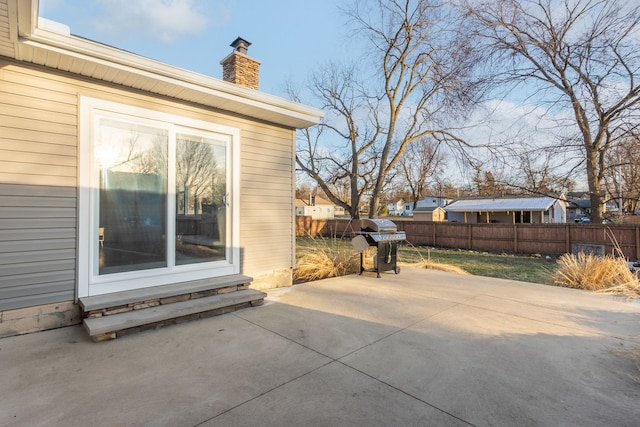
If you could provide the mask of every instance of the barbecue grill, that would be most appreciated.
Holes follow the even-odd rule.
[[[380,277],[380,272],[393,270],[398,275],[401,269],[397,266],[397,243],[407,239],[404,231],[397,231],[397,225],[390,220],[382,219],[363,219],[361,222],[361,231],[353,234],[357,234],[352,241],[353,246],[360,254],[360,275],[365,271],[372,271],[377,272],[377,277]],[[377,249],[374,258],[374,269],[366,270],[363,265],[364,257],[364,250],[368,247],[376,247]]]

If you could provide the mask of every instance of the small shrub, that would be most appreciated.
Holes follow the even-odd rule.
[[[630,271],[625,258],[608,255],[602,257],[581,252],[576,255],[570,254],[564,254],[557,261],[558,269],[553,277],[553,284],[559,286],[589,290],[626,296],[632,298],[640,298],[640,282],[635,274]]]

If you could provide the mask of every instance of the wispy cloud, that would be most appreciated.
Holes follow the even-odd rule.
[[[209,4],[207,1],[187,0],[95,0],[95,4],[100,10],[101,14],[100,18],[94,19],[94,28],[103,33],[115,34],[122,38],[141,38],[170,43],[180,38],[199,34],[205,31],[209,23],[206,11]]]

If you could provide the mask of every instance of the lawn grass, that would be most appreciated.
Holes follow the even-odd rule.
[[[492,254],[474,251],[413,247],[409,245],[400,245],[398,249],[398,255],[397,259],[399,264],[413,264],[428,260],[437,263],[454,265],[473,275],[501,278],[536,283],[550,284],[551,277],[557,268],[555,259],[549,260],[543,258],[520,255],[498,254]],[[319,245],[338,251],[353,251],[350,239],[339,239],[298,237],[296,255],[298,259],[305,253],[317,249]]]

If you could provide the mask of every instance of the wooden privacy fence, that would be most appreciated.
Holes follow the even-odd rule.
[[[408,242],[416,246],[427,246],[451,248],[459,248],[479,251],[555,255],[571,252],[576,245],[594,245],[603,247],[606,253],[611,253],[617,245],[628,259],[640,259],[640,226],[635,224],[627,225],[586,225],[570,223],[564,224],[473,224],[402,220],[394,221],[400,231],[405,231]],[[297,217],[296,232],[298,236],[308,235],[330,237],[352,237],[352,232],[360,230],[359,220],[314,220],[309,217]]]

